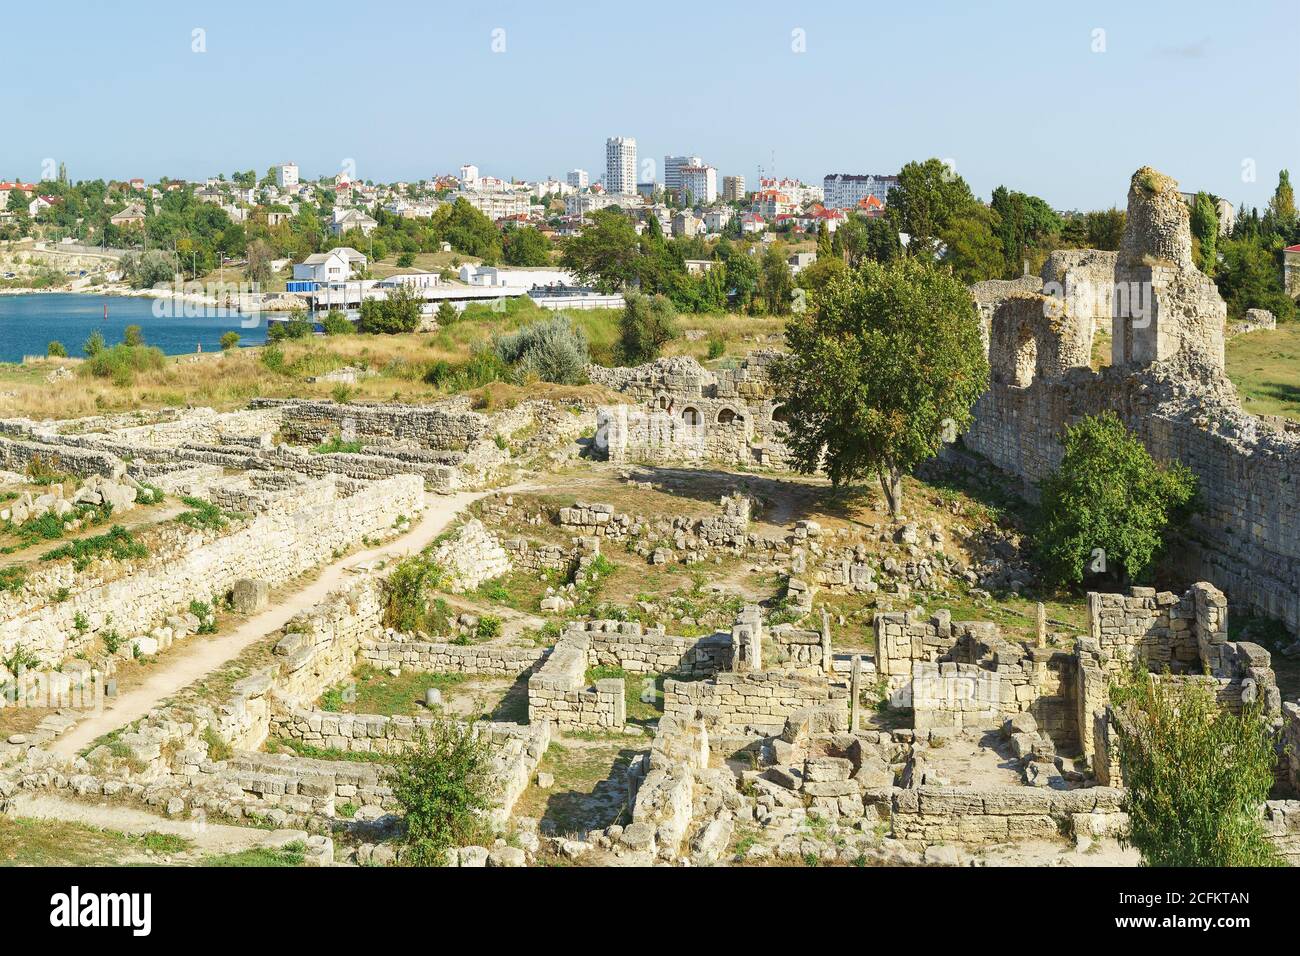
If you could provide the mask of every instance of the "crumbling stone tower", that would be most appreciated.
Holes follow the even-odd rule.
[[[1189,209],[1181,197],[1176,180],[1145,166],[1133,175],[1128,196],[1127,220],[1115,273],[1112,365],[1119,367],[1141,368],[1157,362],[1170,363],[1202,379],[1221,376],[1224,368],[1224,333],[1226,307],[1212,280],[1197,269],[1193,261]]]

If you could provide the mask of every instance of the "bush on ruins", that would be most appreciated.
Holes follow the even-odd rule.
[[[1259,808],[1269,796],[1276,759],[1273,735],[1257,701],[1236,712],[1220,706],[1209,684],[1153,677],[1145,667],[1139,665],[1112,684],[1111,697],[1119,746],[1120,769],[1125,786],[1124,809],[1129,816],[1129,842],[1140,851],[1145,866],[1280,866],[1284,863],[1266,834]]]
[[[1138,439],[1112,411],[1084,419],[1067,430],[1063,443],[1066,451],[1059,468],[1042,482],[1041,516],[1036,534],[1039,560],[1049,582],[1064,585],[1083,583],[1086,575],[1102,575],[1121,584],[1148,579],[1170,536],[1190,517],[1197,486],[1196,476],[1178,461],[1165,466],[1156,462]]]
[[[435,716],[427,732],[421,731],[411,746],[396,755],[391,766],[385,770],[385,781],[404,812],[407,848],[403,861],[412,866],[439,866],[445,863],[447,849],[470,844],[486,834],[485,812],[492,807],[493,787],[491,774],[492,752],[485,735],[478,734],[473,724]]]

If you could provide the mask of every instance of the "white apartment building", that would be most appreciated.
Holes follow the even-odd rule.
[[[299,180],[299,167],[294,163],[283,163],[273,167],[275,180],[277,187],[283,189],[298,185]]]
[[[463,198],[486,216],[494,220],[528,213],[530,196],[526,193],[511,191],[462,190],[454,195],[454,199]]]
[[[636,194],[637,161],[637,146],[635,138],[625,137],[613,137],[606,140],[606,168],[605,186],[608,193]]]
[[[636,194],[596,193],[588,192],[586,193],[575,193],[565,197],[565,214],[571,216],[580,216],[594,211],[612,206],[618,206],[624,209],[641,207],[643,203],[643,198]]]
[[[546,180],[533,183],[530,190],[532,196],[542,198],[554,195],[565,197],[577,191],[577,187],[568,182],[549,178]]]
[[[465,164],[460,167],[460,171],[459,178],[463,188],[469,190],[477,189],[480,176],[479,168],[475,165],[471,164]]]
[[[576,168],[568,172],[566,180],[568,184],[576,189],[583,189],[589,187],[589,175],[587,170]]]
[[[663,173],[665,189],[670,190],[679,190],[682,185],[681,171],[683,167],[700,167],[704,165],[702,158],[697,156],[665,156]]]
[[[727,207],[723,207],[716,209],[709,209],[704,216],[705,229],[710,233],[720,233],[724,231],[734,216],[734,209]]]
[[[704,165],[679,166],[680,187],[683,193],[690,196],[696,203],[710,204],[717,200],[717,181],[715,168]]]
[[[851,208],[869,196],[873,196],[883,204],[887,199],[888,190],[897,184],[897,177],[891,175],[859,174],[829,174],[824,177],[824,205],[828,208]]]

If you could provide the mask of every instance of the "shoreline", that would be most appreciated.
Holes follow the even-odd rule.
[[[291,309],[268,308],[260,304],[255,308],[246,311],[235,305],[222,305],[210,295],[166,289],[135,289],[115,287],[93,287],[88,289],[61,289],[11,288],[0,289],[0,296],[45,295],[71,295],[92,297],[143,298],[184,303],[224,309],[231,314],[241,316],[256,315],[262,312],[291,312]],[[258,293],[273,299],[281,297],[273,294]]]

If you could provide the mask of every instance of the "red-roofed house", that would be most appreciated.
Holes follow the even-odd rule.
[[[36,184],[15,182],[0,182],[0,210],[7,209],[11,194],[16,193],[23,198],[30,197],[37,189]]]
[[[856,208],[857,212],[870,218],[878,218],[884,214],[884,202],[874,195],[868,195],[858,202]]]

